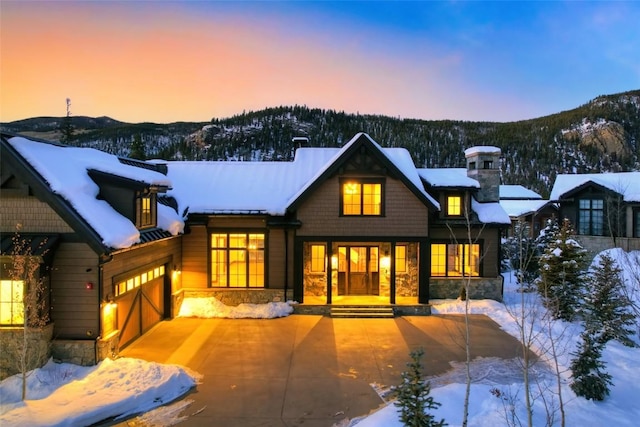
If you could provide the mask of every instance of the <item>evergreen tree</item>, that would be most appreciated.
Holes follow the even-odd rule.
[[[536,240],[530,236],[530,227],[528,223],[522,221],[518,221],[513,228],[513,235],[505,240],[503,247],[509,259],[511,267],[515,272],[516,279],[519,285],[521,291],[529,291],[531,287],[538,275],[539,270],[538,265],[539,252]]]
[[[134,137],[132,144],[131,142],[129,157],[133,159],[146,160],[145,147],[140,134],[136,134]]]
[[[420,360],[424,353],[422,349],[411,351],[410,356],[412,361],[407,364],[409,370],[402,373],[402,383],[394,388],[397,398],[395,404],[400,410],[400,419],[405,427],[442,427],[447,425],[442,418],[439,422],[435,422],[433,414],[426,413],[429,410],[437,409],[442,404],[435,402],[430,393],[430,383],[423,380],[422,375],[423,368]]]
[[[609,385],[612,385],[611,376],[604,370],[605,364],[601,359],[602,351],[604,347],[592,330],[585,329],[581,336],[581,343],[577,353],[571,353],[574,357],[571,363],[572,376],[573,380],[569,385],[578,396],[584,397],[589,400],[595,400],[602,401],[609,393]]]
[[[634,347],[636,343],[630,338],[634,335],[635,315],[630,311],[631,303],[622,290],[624,285],[620,275],[622,271],[611,256],[605,253],[600,256],[599,263],[593,269],[589,278],[586,282],[587,290],[581,311],[585,325],[585,329],[592,332],[599,343],[604,344],[611,340],[616,340],[629,347]]]
[[[65,144],[70,144],[73,140],[75,136],[74,133],[75,131],[71,121],[71,113],[70,108],[71,102],[70,98],[66,98],[66,113],[65,117],[61,120],[60,130],[61,134],[60,141]]]
[[[586,252],[575,239],[575,232],[569,220],[565,219],[559,229],[546,236],[548,240],[547,245],[539,260],[540,275],[536,283],[544,305],[548,308],[554,318],[572,321],[581,302],[583,294],[583,288],[584,268]]]

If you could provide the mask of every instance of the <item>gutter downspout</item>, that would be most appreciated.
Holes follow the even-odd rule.
[[[289,285],[289,242],[288,244],[289,237],[288,228],[286,227],[284,228],[285,248],[285,270],[284,293],[284,300],[283,302],[287,303],[287,297]]]

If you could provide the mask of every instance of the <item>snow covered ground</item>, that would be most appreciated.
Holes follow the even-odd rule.
[[[93,367],[50,363],[29,375],[27,401],[20,402],[20,380],[15,376],[0,382],[0,426],[83,426],[114,417],[124,418],[131,414],[146,412],[140,419],[144,426],[166,426],[178,424],[182,419],[179,414],[190,404],[188,399],[163,406],[179,397],[197,384],[199,375],[179,366],[165,365],[128,358],[106,360]],[[552,366],[544,361],[549,342],[545,330],[550,330],[558,346],[560,367],[563,380],[562,394],[567,415],[567,426],[595,427],[607,424],[618,427],[636,426],[640,417],[640,406],[636,403],[640,390],[640,348],[627,348],[616,342],[609,343],[604,353],[607,371],[614,377],[609,398],[602,402],[594,402],[576,397],[569,387],[571,352],[575,350],[581,328],[578,323],[544,322],[540,305],[536,295],[515,293],[516,284],[508,275],[505,281],[505,304],[489,300],[469,301],[470,312],[488,315],[506,331],[519,338],[519,329],[511,313],[518,313],[523,306],[529,311],[537,311],[532,329],[535,334],[533,348],[544,360],[532,369],[535,387],[555,388]],[[511,417],[510,404],[514,404],[514,415],[526,425],[523,397],[524,393],[520,367],[517,363],[494,359],[477,359],[471,365],[472,379],[469,410],[469,426],[507,426],[506,417]],[[465,384],[464,364],[455,364],[447,374],[431,379],[432,396],[443,405],[433,412],[438,419],[444,418],[450,426],[461,426]],[[263,305],[249,305],[232,309],[213,301],[189,301],[181,315],[203,317],[281,317],[292,313],[290,303],[274,303]],[[396,407],[390,402],[387,406],[367,416],[344,422],[339,426],[378,427],[400,427]],[[640,253],[634,253],[630,264],[621,250],[610,250],[610,254],[618,261],[628,278],[640,268]],[[464,313],[466,303],[454,300],[434,301],[433,313]],[[538,396],[534,403],[534,425],[545,425],[546,410],[542,399]],[[559,425],[559,415],[556,411],[555,425]],[[547,390],[547,398],[553,394]]]

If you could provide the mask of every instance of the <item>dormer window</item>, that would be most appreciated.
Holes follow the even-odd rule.
[[[136,199],[136,224],[138,228],[142,229],[144,228],[155,227],[157,222],[157,206],[156,208],[157,199],[155,193],[139,193]]]
[[[383,216],[383,184],[381,181],[361,180],[353,179],[355,180],[345,180],[341,181],[341,216]]]
[[[463,198],[459,195],[448,195],[446,202],[446,216],[462,216],[462,202]]]

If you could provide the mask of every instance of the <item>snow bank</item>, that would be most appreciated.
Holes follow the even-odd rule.
[[[244,303],[237,306],[227,306],[214,297],[208,297],[204,298],[184,298],[178,317],[218,318],[231,318],[235,319],[242,318],[267,319],[287,316],[293,312],[292,302],[272,302],[265,304],[254,304]]]

